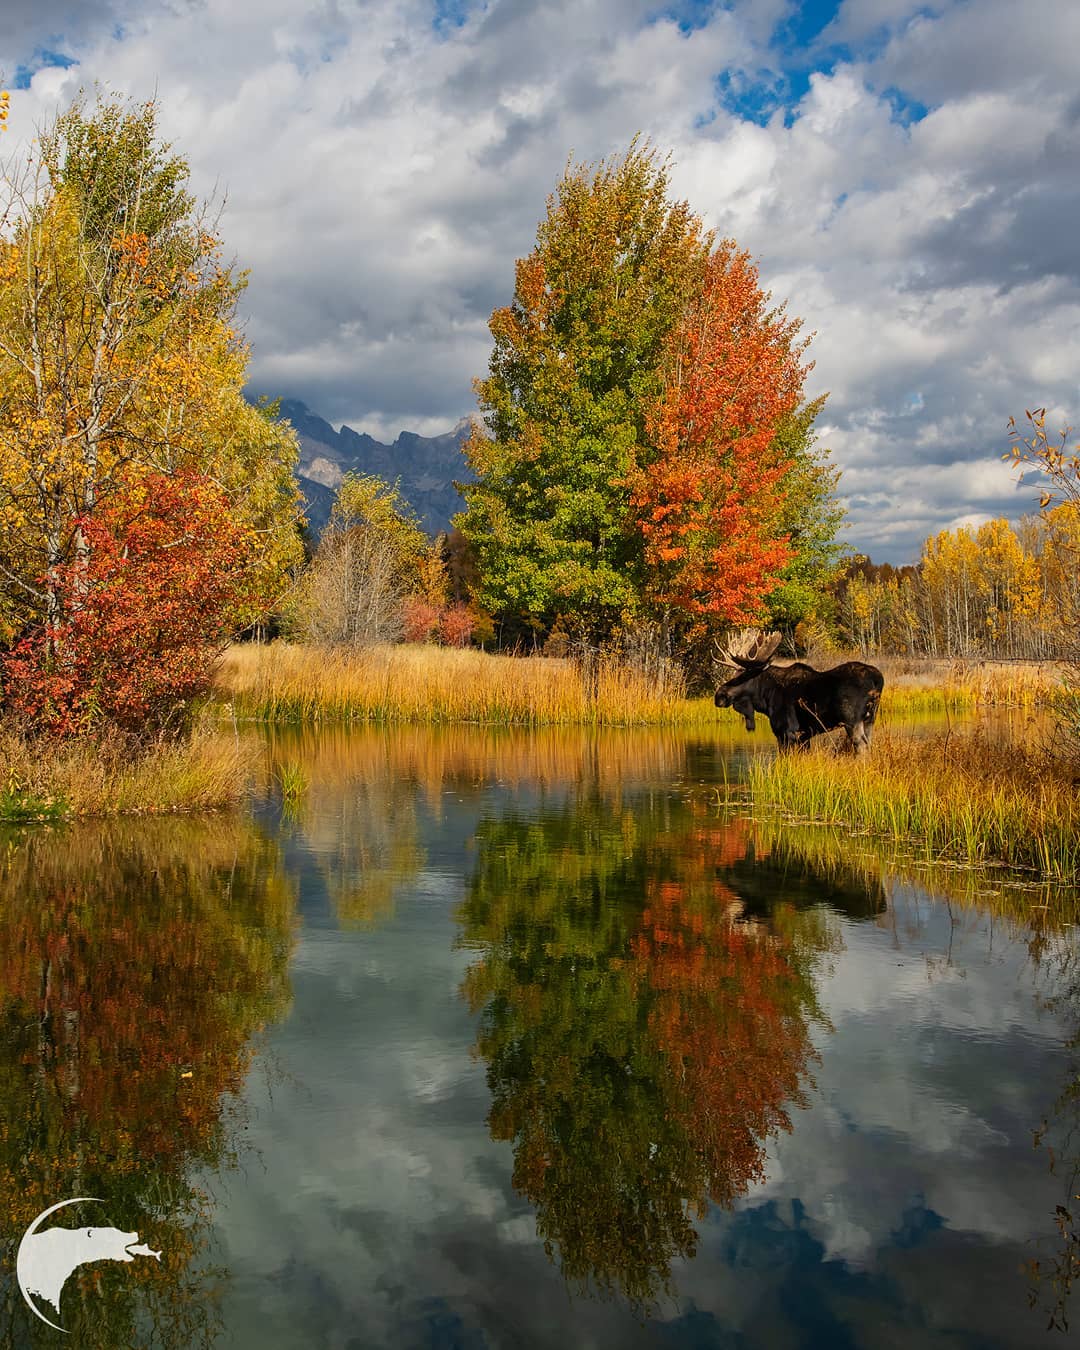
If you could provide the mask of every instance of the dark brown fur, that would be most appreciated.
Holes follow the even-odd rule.
[[[741,671],[716,691],[715,702],[718,707],[733,707],[744,719],[748,731],[754,730],[756,712],[766,716],[781,748],[804,747],[813,736],[843,725],[849,745],[857,755],[868,749],[884,683],[880,670],[868,664],[852,660],[822,672],[800,661],[783,668],[760,662],[740,661]]]

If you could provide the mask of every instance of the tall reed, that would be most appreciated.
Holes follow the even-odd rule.
[[[949,859],[965,863],[997,862],[1030,870],[1050,880],[1080,882],[1080,794],[1067,771],[1020,745],[990,743],[978,735],[947,735],[920,740],[882,729],[869,756],[858,759],[837,754],[832,743],[817,744],[805,753],[758,757],[749,762],[748,781],[755,804],[782,812],[787,819],[844,825],[905,840],[913,852],[929,860]]]
[[[438,723],[631,725],[714,722],[718,714],[710,699],[687,700],[675,671],[658,680],[614,661],[600,662],[593,697],[579,669],[569,661],[538,657],[516,657],[430,646],[379,646],[350,651],[322,650],[274,642],[269,646],[234,647],[227,653],[217,681],[218,694],[238,716],[265,721],[363,720]]]
[[[262,751],[257,743],[201,729],[187,742],[155,745],[134,751],[114,743],[87,740],[55,743],[28,739],[0,725],[0,756],[5,780],[0,795],[0,819],[14,822],[80,816],[162,813],[211,809],[234,803],[246,793]]]

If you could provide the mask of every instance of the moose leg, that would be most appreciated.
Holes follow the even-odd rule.
[[[789,705],[772,708],[768,714],[771,727],[781,750],[797,748],[801,744],[800,727],[794,708]]]
[[[856,757],[869,752],[872,724],[861,720],[852,725],[848,732],[849,745]]]
[[[880,700],[880,690],[871,690],[867,696],[862,717],[854,724],[849,733],[853,749],[857,755],[868,752],[870,747],[872,732]]]

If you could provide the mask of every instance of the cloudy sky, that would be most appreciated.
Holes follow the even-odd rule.
[[[244,308],[255,390],[302,399],[326,418],[390,440],[400,429],[439,433],[475,409],[470,381],[487,367],[489,312],[510,298],[514,258],[529,251],[546,198],[570,155],[588,161],[623,150],[637,131],[674,156],[674,191],[758,258],[765,284],[816,332],[811,392],[831,392],[819,429],[842,471],[852,545],[879,560],[912,561],[930,531],[1032,509],[1033,495],[1001,460],[1009,416],[1046,404],[1060,421],[1080,418],[1080,107],[1075,62],[1080,46],[1080,5],[1074,0],[679,0],[670,5],[614,0],[259,0],[4,0],[0,13],[0,76],[14,92],[5,150],[16,153],[41,121],[94,81],[135,97],[158,94],[164,132],[190,160],[197,191],[227,197],[222,225],[229,249],[253,273]]]

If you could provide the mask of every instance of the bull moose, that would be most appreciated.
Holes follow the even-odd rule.
[[[771,664],[782,634],[752,631],[740,634],[719,652],[722,663],[737,668],[739,672],[719,687],[715,696],[716,707],[733,707],[744,719],[748,732],[755,729],[755,712],[766,714],[781,749],[804,746],[816,735],[843,725],[849,746],[857,755],[867,751],[884,683],[882,672],[872,665],[852,660],[822,672],[801,661],[783,667]]]

